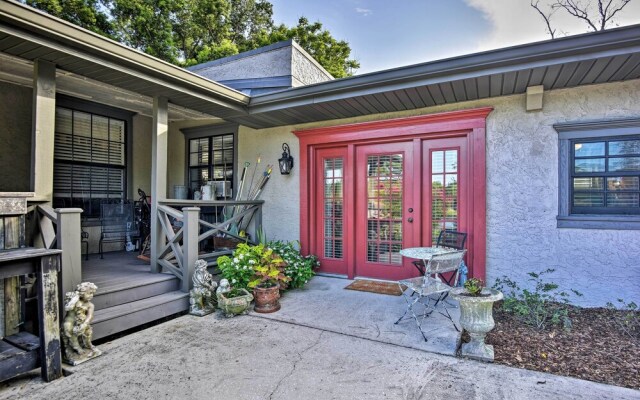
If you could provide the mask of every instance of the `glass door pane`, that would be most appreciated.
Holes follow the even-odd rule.
[[[367,252],[366,261],[371,262],[379,262],[389,264],[401,264],[402,260],[399,252],[402,247],[403,228],[402,223],[403,187],[403,154],[392,154],[390,155],[368,155],[367,160]]]
[[[343,169],[343,158],[328,158],[324,160],[324,209],[323,218],[324,258],[343,259],[343,210],[344,206]]]
[[[431,152],[431,216],[432,214],[431,229],[432,246],[436,244],[440,232],[445,229],[454,230],[458,229],[459,220],[458,197],[459,167],[459,151],[456,149],[452,150],[439,150]]]

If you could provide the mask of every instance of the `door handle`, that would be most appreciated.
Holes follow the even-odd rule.
[[[413,218],[411,217],[410,217],[406,220],[411,223],[413,222]]]

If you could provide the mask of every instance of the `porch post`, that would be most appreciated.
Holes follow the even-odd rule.
[[[161,97],[154,97],[153,106],[153,124],[152,147],[151,195],[151,242],[150,246],[151,272],[160,273],[161,269],[157,261],[157,255],[159,251],[165,244],[163,237],[162,228],[158,220],[158,201],[166,199],[167,173],[168,126],[168,102],[167,98]]]
[[[57,228],[56,237],[57,247],[63,251],[61,257],[61,265],[62,295],[68,292],[75,290],[76,286],[82,282],[81,243],[81,214],[83,210],[79,208],[64,208],[60,209],[56,209],[57,217]]]
[[[187,292],[192,288],[192,279],[195,268],[195,263],[198,258],[198,253],[199,220],[199,216],[200,208],[196,207],[183,207],[183,256],[183,279],[181,283],[182,287],[181,286],[182,291]]]
[[[31,150],[31,174],[30,189],[36,194],[33,200],[46,201],[51,201],[53,190],[53,170],[55,121],[56,87],[56,68],[55,64],[42,60],[35,60],[34,65],[33,90],[32,125]]]

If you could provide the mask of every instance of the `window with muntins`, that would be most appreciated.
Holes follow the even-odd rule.
[[[585,140],[577,139],[571,141],[572,159],[572,169],[570,186],[571,190],[571,214],[640,214],[640,135],[628,137],[606,138]]]
[[[559,182],[557,227],[562,228],[605,229],[640,229],[640,119],[628,119],[557,124],[553,126],[558,133],[558,144],[559,156],[558,160]]]
[[[53,207],[78,207],[84,210],[83,217],[100,217],[100,203],[122,201],[126,196],[126,121],[63,107],[56,107],[54,162]]]
[[[224,181],[229,182],[233,187],[234,171],[234,133],[230,133],[212,136],[189,139],[189,184],[192,191],[199,190],[202,185],[208,181]]]

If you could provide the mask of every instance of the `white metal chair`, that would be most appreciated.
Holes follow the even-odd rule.
[[[455,275],[453,282],[457,282],[457,277],[461,262],[466,250],[462,250],[436,255],[430,259],[425,267],[425,271],[424,276],[398,281],[400,288],[407,287],[403,292],[403,297],[407,303],[407,307],[404,313],[395,323],[396,325],[410,313],[420,330],[425,341],[428,340],[422,328],[422,324],[424,319],[436,311],[450,320],[457,331],[459,331],[448,310],[447,304],[443,299],[452,287],[442,280],[441,274],[454,271]],[[417,304],[421,304],[425,309],[421,316],[417,315],[414,308]],[[441,305],[442,311],[437,309],[438,305]]]

